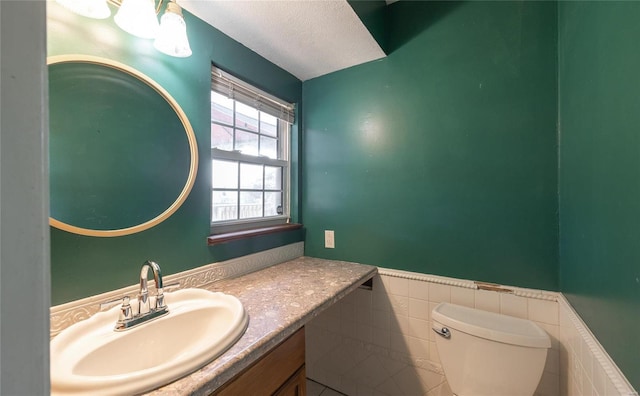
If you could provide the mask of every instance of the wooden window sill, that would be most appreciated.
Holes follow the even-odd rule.
[[[294,230],[302,228],[302,224],[294,223],[289,223],[285,224],[246,230],[210,235],[207,239],[207,243],[209,246],[252,237],[288,231]]]

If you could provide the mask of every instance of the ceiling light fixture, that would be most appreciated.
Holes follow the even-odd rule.
[[[192,54],[187,35],[185,22],[182,13],[182,9],[174,0],[158,0],[157,6],[155,0],[55,0],[60,4],[77,14],[96,19],[105,19],[111,15],[107,2],[119,7],[114,19],[115,23],[123,30],[135,36],[146,39],[155,39],[154,47],[161,52],[174,57],[187,57]],[[157,17],[165,1],[167,6],[159,24]]]
[[[174,57],[189,57],[192,53],[188,40],[186,29],[186,24],[183,17],[181,7],[172,1],[167,4],[165,12],[161,18],[159,31],[154,43],[154,47],[161,52]]]
[[[114,22],[123,30],[137,37],[145,39],[153,39],[157,36],[159,28],[159,24],[157,19],[154,0],[122,0],[120,7],[114,17]]]

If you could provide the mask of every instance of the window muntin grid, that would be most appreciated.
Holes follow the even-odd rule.
[[[232,151],[239,151],[244,154],[278,159],[282,159],[279,129],[279,125],[284,122],[271,115],[220,94],[212,91],[211,96],[211,148]]]
[[[288,178],[287,143],[288,123],[252,107],[212,91],[211,96],[212,202],[211,220],[212,226],[244,222],[251,219],[256,220],[281,218],[284,222],[288,217],[288,198],[287,182]]]

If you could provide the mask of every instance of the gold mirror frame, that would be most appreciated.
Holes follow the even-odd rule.
[[[85,63],[94,64],[111,68],[125,73],[145,83],[163,97],[175,112],[184,127],[188,140],[191,159],[190,158],[189,174],[183,189],[177,198],[164,212],[152,219],[137,225],[125,228],[109,230],[96,230],[74,226],[50,217],[50,226],[69,232],[81,235],[99,237],[115,237],[133,234],[152,228],[168,218],[182,205],[188,196],[194,184],[197,172],[198,160],[198,154],[196,138],[192,127],[186,115],[175,99],[161,86],[151,78],[139,71],[129,66],[119,62],[104,58],[86,55],[60,55],[47,57],[47,65],[66,63]]]

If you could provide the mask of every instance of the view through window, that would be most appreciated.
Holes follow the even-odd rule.
[[[261,110],[259,100],[253,107],[222,93],[211,91],[211,142],[212,164],[212,205],[211,218],[212,228],[229,224],[246,224],[250,225],[268,220],[284,222],[288,219],[288,180],[289,176],[288,151],[288,135],[290,126],[287,121]]]

